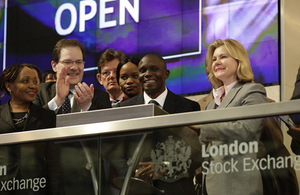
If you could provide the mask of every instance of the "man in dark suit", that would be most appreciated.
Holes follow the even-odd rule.
[[[161,108],[168,112],[169,114],[186,112],[193,111],[199,111],[200,107],[198,103],[175,94],[166,88],[165,84],[165,80],[168,79],[170,73],[166,66],[164,59],[157,55],[153,54],[148,54],[142,58],[139,64],[139,79],[144,90],[142,94],[135,97],[129,99],[123,102],[121,102],[120,106],[125,106],[143,104],[148,104],[150,100],[155,100]]]
[[[88,111],[86,110],[109,108],[111,107],[108,94],[102,90],[94,89],[93,84],[89,86],[82,81],[84,71],[85,55],[85,48],[79,41],[71,39],[63,39],[58,41],[54,48],[52,56],[54,57],[51,63],[53,69],[57,74],[57,81],[55,82],[45,83],[40,85],[40,90],[34,102],[35,104],[40,105],[51,110],[53,110],[57,113],[61,113],[63,112],[61,107],[64,100],[68,97],[71,105],[71,112]]]
[[[104,87],[110,98],[111,104],[114,105],[123,100],[124,94],[119,85],[117,81],[116,74],[117,67],[119,63],[125,59],[125,55],[122,51],[109,48],[104,51],[101,56],[97,65],[98,67],[98,72],[96,76],[100,84]]]
[[[177,195],[178,194],[187,194],[191,195],[196,194],[193,183],[194,172],[199,162],[200,161],[195,160],[195,156],[199,156],[198,151],[189,146],[195,138],[199,144],[196,133],[191,130],[184,131],[184,129],[180,127],[172,130],[168,129],[164,129],[147,136],[148,140],[144,144],[144,149],[145,147],[143,162],[139,164],[140,166],[135,176],[151,183],[153,180],[153,185],[167,194]],[[163,58],[155,54],[148,54],[142,58],[138,66],[139,68],[139,79],[144,90],[142,94],[129,99],[120,103],[120,106],[127,106],[141,104],[147,104],[152,102],[170,114],[194,111],[200,111],[200,106],[198,103],[175,94],[166,88],[165,84],[165,80],[168,79],[170,73]],[[178,164],[180,160],[176,162],[172,160],[166,160],[159,162],[155,159],[153,159],[153,154],[157,155],[157,157],[167,156],[171,159],[180,159],[180,155],[178,152],[181,145],[183,147],[179,150],[184,152],[187,161],[181,161],[190,165],[185,172]],[[168,170],[160,177],[156,177],[156,172],[153,174],[146,174],[148,168],[153,166],[153,163],[160,165],[165,163],[168,161]],[[156,148],[159,145],[167,145],[166,149]],[[186,148],[192,148],[190,152],[187,152]],[[177,143],[179,147],[178,148],[172,143]],[[159,150],[163,153],[154,153]]]
[[[111,104],[107,93],[101,90],[94,89],[93,84],[89,86],[85,83],[82,80],[84,72],[85,52],[85,48],[79,41],[71,39],[62,39],[56,43],[53,51],[51,64],[53,69],[57,74],[57,81],[41,84],[40,89],[34,102],[36,104],[55,111],[57,114],[61,114],[85,111],[99,109],[111,108]],[[71,194],[98,194],[97,178],[93,178],[97,173],[98,169],[95,169],[94,165],[97,165],[99,152],[98,151],[98,141],[96,137],[87,141],[81,140],[69,141],[65,142],[61,141],[59,144],[61,148],[60,154],[61,164],[63,170],[64,190],[66,195]]]

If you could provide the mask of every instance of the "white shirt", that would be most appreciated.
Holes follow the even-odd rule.
[[[159,103],[160,107],[163,108],[165,100],[167,96],[168,91],[166,87],[165,88],[165,89],[163,93],[162,93],[155,99],[150,98],[145,92],[144,90],[143,94],[144,92],[144,100],[145,104],[149,104],[147,103],[151,100],[154,100]]]
[[[58,107],[53,97],[48,103],[48,107],[51,111],[52,109],[57,115],[57,113],[61,106]],[[71,109],[74,101],[74,96],[72,92],[76,89],[73,89],[69,91],[72,93],[69,93],[68,97],[70,101],[71,107]]]
[[[119,97],[115,99],[115,100],[110,97],[110,102],[112,102],[116,100],[118,101],[115,103],[111,103],[114,104],[115,104],[119,102],[123,101],[124,95],[124,93],[122,93]]]
[[[58,107],[53,97],[48,103],[48,107],[51,111],[52,109],[57,115],[57,113],[61,106]],[[76,89],[70,89],[71,94],[70,92],[68,96],[68,97],[70,101],[71,107],[72,108],[75,97],[74,99],[73,91]],[[91,105],[90,105],[87,110],[89,110],[89,109]],[[81,108],[81,112],[83,111]]]

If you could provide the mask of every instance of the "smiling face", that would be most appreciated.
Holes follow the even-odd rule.
[[[165,89],[165,80],[169,77],[169,73],[163,60],[158,57],[154,55],[145,55],[147,56],[143,57],[139,64],[139,79],[142,86],[146,93],[153,99],[154,99],[160,95]]]
[[[52,61],[52,66],[55,73],[56,71],[58,76],[59,75],[61,70],[65,65],[61,62],[64,61],[83,61],[83,56],[80,47],[77,47],[69,46],[61,49],[59,62],[55,63],[57,62]],[[71,77],[70,78],[70,87],[71,89],[75,87],[75,85],[82,81],[84,70],[84,64],[78,64],[74,62],[69,66],[68,67],[67,76]]]
[[[19,104],[28,105],[34,100],[39,89],[39,83],[40,83],[37,71],[35,69],[31,69],[27,67],[24,67],[19,74],[13,83],[5,83],[6,89],[10,92],[11,98],[11,103],[14,104]]]
[[[221,46],[217,48],[216,48],[213,54],[212,65],[212,70],[215,77],[223,82],[226,86],[237,80],[237,76],[236,75],[238,64],[237,60],[232,57],[226,49],[225,46]]]
[[[142,91],[142,87],[139,80],[139,76],[138,67],[134,64],[131,62],[127,62],[129,63],[124,64],[120,70],[120,74],[119,81],[120,86],[125,95],[129,98],[133,97],[141,93]]]

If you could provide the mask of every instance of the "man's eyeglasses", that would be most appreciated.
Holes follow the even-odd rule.
[[[116,70],[112,70],[114,71],[107,71],[101,72],[102,76],[107,77],[111,75],[112,72],[114,76],[115,74],[116,76]]]
[[[73,65],[74,62],[76,65],[83,65],[85,62],[82,60],[78,60],[74,61],[70,60],[66,60],[62,61],[58,61],[61,63],[65,65],[65,66],[69,66]]]

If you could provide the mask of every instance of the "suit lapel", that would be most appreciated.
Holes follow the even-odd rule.
[[[15,128],[11,115],[9,107],[9,103],[7,103],[3,105],[3,108],[0,114],[0,116],[4,122],[8,125],[13,128]]]
[[[226,108],[233,100],[241,88],[242,88],[243,84],[238,82],[238,84],[237,82],[235,86],[234,84],[234,86],[229,92],[223,100],[219,107],[220,108]]]
[[[49,99],[48,102],[53,98],[55,97],[56,93],[56,81],[55,84],[53,84],[49,89],[48,87],[49,93],[48,91],[49,95]]]
[[[75,98],[76,97],[72,97],[74,98],[73,100],[73,104],[71,109],[71,113],[78,112],[82,111],[81,110],[81,109],[77,103],[76,99]]]
[[[38,119],[38,116],[41,114],[37,111],[39,111],[38,107],[36,105],[32,104],[31,104],[30,108],[30,112],[29,117],[26,121],[25,127],[23,128],[27,129],[27,127],[29,127],[34,126],[34,125]]]
[[[206,109],[207,110],[215,109],[215,102],[216,101],[212,100],[207,104]]]
[[[144,97],[143,93],[141,94],[138,96],[137,95],[137,99],[136,104],[145,104]]]
[[[169,113],[175,113],[177,104],[177,96],[170,91],[168,89],[168,91],[165,102],[164,103],[163,109]]]

